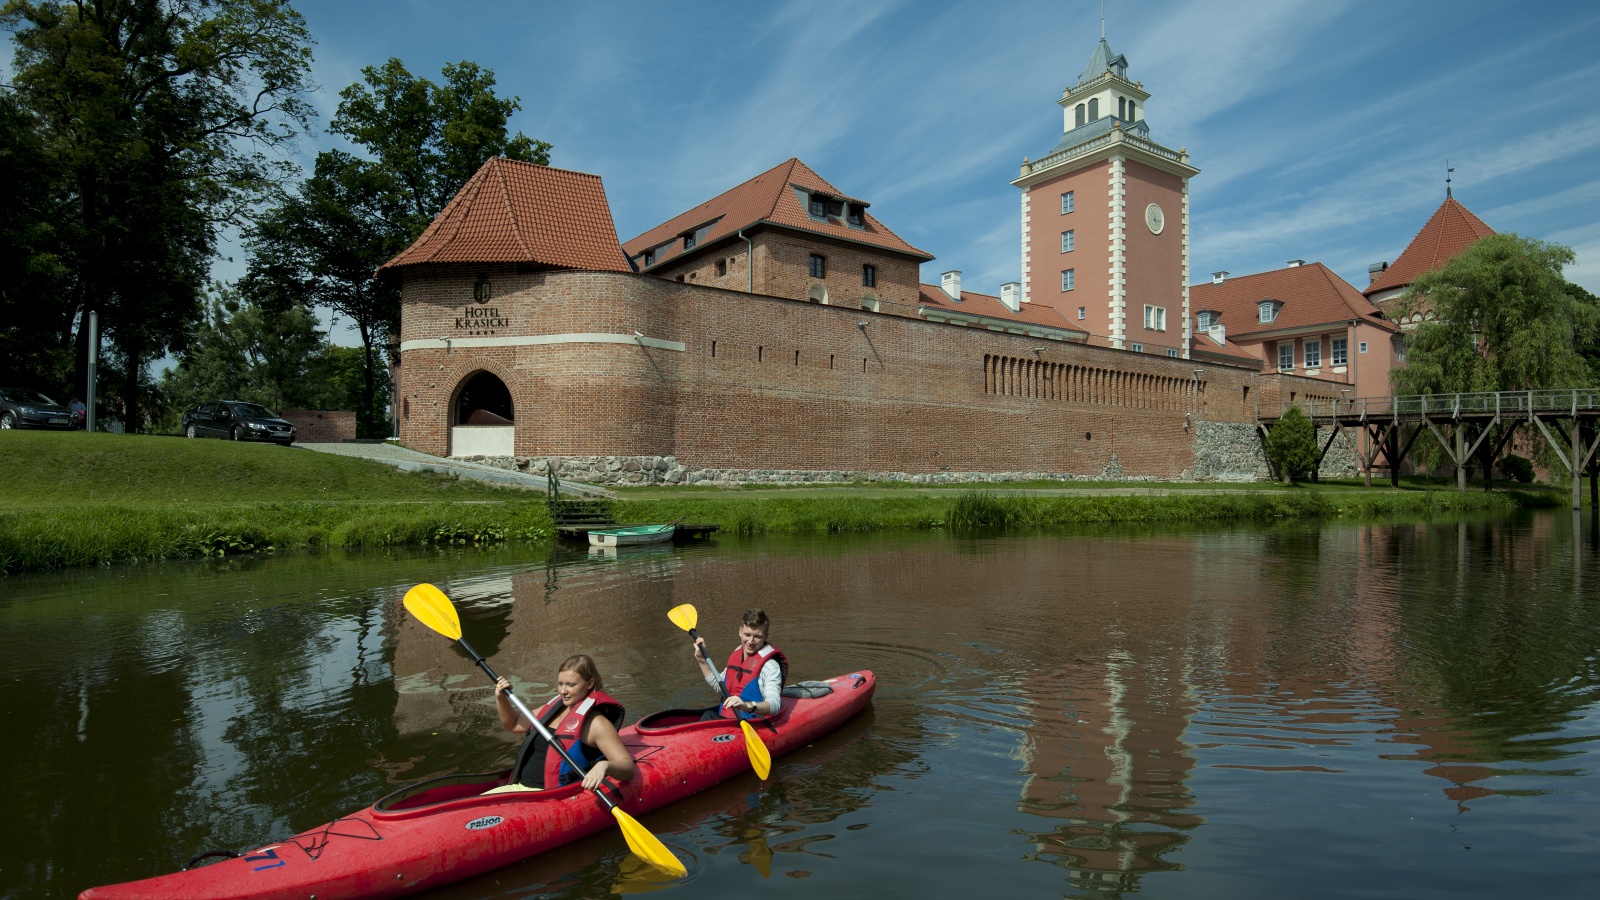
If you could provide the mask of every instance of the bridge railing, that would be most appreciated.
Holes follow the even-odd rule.
[[[1286,401],[1276,404],[1257,404],[1257,419],[1275,421],[1292,405],[1298,405],[1305,414],[1314,419],[1361,417],[1373,420],[1409,418],[1499,415],[1519,418],[1542,413],[1575,415],[1581,411],[1594,412],[1600,409],[1600,388],[1578,388],[1545,390],[1419,395],[1312,401]]]

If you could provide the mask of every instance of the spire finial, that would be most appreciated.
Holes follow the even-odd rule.
[[[1447,191],[1447,199],[1452,199],[1451,184],[1451,174],[1454,170],[1454,168],[1449,166],[1449,163],[1447,159],[1446,181]]]
[[[1105,21],[1105,0],[1101,0],[1102,9],[1101,22],[1101,39],[1104,40],[1106,36]]]

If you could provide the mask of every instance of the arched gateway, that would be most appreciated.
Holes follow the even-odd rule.
[[[451,438],[450,455],[455,457],[474,456],[513,456],[515,443],[514,406],[511,392],[503,381],[491,372],[480,370],[467,376],[459,385],[451,405]]]

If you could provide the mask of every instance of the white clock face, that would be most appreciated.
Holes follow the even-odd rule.
[[[1153,234],[1160,234],[1164,228],[1164,214],[1159,205],[1153,203],[1147,206],[1145,213],[1146,222],[1148,227]]]

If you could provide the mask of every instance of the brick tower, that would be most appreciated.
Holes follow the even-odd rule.
[[[1022,301],[1051,304],[1090,333],[1091,344],[1187,359],[1189,352],[1188,277],[1189,179],[1200,171],[1189,165],[1187,151],[1170,149],[1150,140],[1145,105],[1149,97],[1142,84],[1128,80],[1126,58],[1113,52],[1103,36],[1075,85],[1065,88],[1059,104],[1064,110],[1064,130],[1059,142],[1035,163],[1024,158],[1019,178],[1011,182],[1021,190]]]

